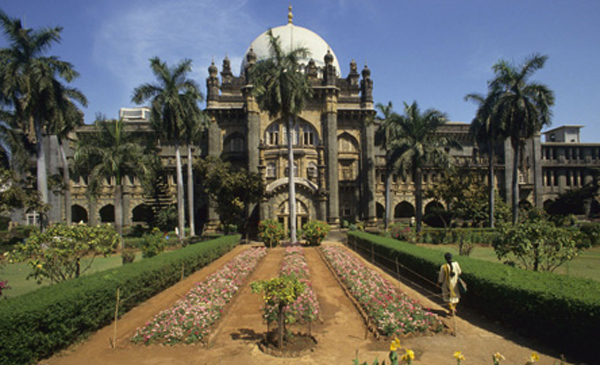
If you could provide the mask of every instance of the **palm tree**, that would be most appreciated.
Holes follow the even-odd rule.
[[[536,54],[526,58],[523,64],[517,66],[502,59],[492,67],[496,76],[490,83],[490,88],[502,90],[495,107],[495,112],[508,136],[514,153],[512,184],[512,202],[513,224],[518,223],[519,189],[518,183],[520,151],[525,140],[533,138],[545,126],[550,125],[552,113],[550,108],[554,103],[554,93],[545,85],[535,82],[528,82],[533,73],[543,67],[548,57]]]
[[[70,139],[70,133],[74,131],[76,127],[83,125],[84,121],[83,114],[73,103],[66,99],[67,106],[61,112],[58,119],[58,122],[53,125],[53,133],[57,135],[63,169],[62,174],[64,187],[65,203],[65,220],[69,226],[72,222],[71,192],[70,185],[71,187],[70,169],[67,158],[65,147],[65,143],[68,143]]]
[[[405,176],[410,173],[413,177],[415,186],[416,228],[417,233],[421,232],[422,218],[422,171],[425,166],[435,166],[440,168],[449,167],[451,163],[451,157],[448,152],[450,148],[461,148],[456,142],[438,133],[438,129],[446,122],[447,118],[445,114],[435,109],[428,109],[422,113],[416,101],[411,104],[404,103],[404,114],[398,117],[396,137],[391,147],[399,154],[394,167]]]
[[[198,109],[191,107],[189,109],[191,112],[189,116],[184,120],[184,131],[183,135],[187,146],[187,156],[188,154],[187,167],[188,193],[188,213],[190,232],[190,237],[195,236],[195,225],[194,202],[194,180],[193,157],[193,146],[196,146],[200,144],[202,137],[207,127],[207,120],[204,114]],[[198,100],[193,95],[189,95],[188,102],[198,105],[197,104],[198,101],[202,101],[202,96],[200,100]]]
[[[136,136],[126,131],[123,120],[113,120],[105,121],[97,120],[95,133],[85,134],[79,133],[78,138],[78,145],[74,158],[76,171],[81,175],[88,175],[88,188],[95,196],[103,181],[114,181],[115,230],[122,236],[123,229],[123,186],[127,175],[131,178],[142,176],[145,171],[144,160],[145,153]]]
[[[151,120],[155,130],[168,140],[174,142],[176,157],[177,191],[178,225],[179,239],[185,238],[184,225],[185,220],[183,176],[181,159],[180,146],[185,140],[186,121],[197,117],[201,113],[198,104],[203,98],[196,82],[186,77],[191,70],[191,60],[184,60],[173,67],[170,67],[156,56],[150,60],[150,67],[157,79],[157,83],[145,83],[134,89],[132,101],[138,104],[151,100]]]
[[[294,162],[292,131],[297,121],[297,117],[303,109],[307,100],[312,97],[313,92],[306,74],[302,73],[299,60],[309,56],[309,51],[305,48],[295,48],[286,53],[282,49],[280,40],[269,29],[268,33],[270,49],[270,58],[260,61],[251,69],[250,78],[258,105],[263,110],[268,112],[271,118],[279,116],[287,123],[288,171],[290,228],[290,242],[297,242],[296,229],[296,210]]]
[[[386,106],[380,103],[376,103],[376,109],[381,113],[382,117],[378,117],[379,125],[375,135],[375,143],[383,148],[385,152],[385,161],[386,165],[385,172],[385,208],[384,227],[387,232],[391,214],[391,193],[390,191],[393,166],[397,157],[396,150],[392,148],[397,128],[398,116],[393,110],[392,102],[390,100]]]
[[[475,102],[479,105],[475,118],[471,121],[470,131],[479,144],[486,146],[488,158],[488,179],[489,189],[488,198],[489,220],[489,227],[494,229],[495,223],[495,185],[494,162],[494,151],[498,142],[503,141],[505,137],[501,128],[500,122],[494,113],[494,109],[500,95],[500,90],[489,89],[487,96],[472,93],[465,96],[465,100],[471,100]]]
[[[67,82],[74,80],[78,75],[71,64],[60,60],[54,56],[45,56],[46,52],[54,42],[60,42],[61,27],[45,28],[38,30],[24,28],[20,20],[11,18],[0,10],[0,23],[11,47],[0,50],[0,91],[5,102],[10,104],[19,123],[22,131],[26,133],[30,141],[34,144],[37,162],[37,187],[40,192],[43,205],[48,203],[48,184],[45,152],[43,142],[43,135],[48,132],[55,118],[66,107],[65,100],[74,100],[85,106],[86,102],[85,97],[76,89],[66,87],[61,83],[61,79]],[[45,225],[44,219],[41,225]]]

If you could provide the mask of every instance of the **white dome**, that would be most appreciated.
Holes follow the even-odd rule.
[[[300,64],[307,65],[311,58],[313,59],[317,67],[321,68],[325,66],[324,57],[329,50],[333,57],[333,64],[336,69],[336,73],[339,78],[340,74],[340,68],[338,60],[333,51],[325,41],[317,34],[305,28],[288,23],[287,25],[273,28],[272,32],[275,37],[279,37],[283,51],[289,52],[293,49],[303,47],[307,48],[310,53],[307,58],[299,60]],[[243,74],[247,60],[247,55],[251,48],[256,55],[258,61],[270,58],[268,30],[255,39],[245,53],[240,70]]]

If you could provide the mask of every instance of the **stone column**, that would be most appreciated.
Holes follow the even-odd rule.
[[[216,120],[212,118],[209,124],[208,131],[208,155],[212,157],[219,157],[221,152],[221,141],[220,128]],[[208,220],[206,228],[207,232],[215,232],[217,228],[220,221],[219,217],[214,207],[214,202],[209,197],[208,208]]]
[[[541,142],[540,133],[533,137],[532,142],[532,160],[533,178],[535,207],[539,208],[543,208],[543,180],[541,159],[542,155]]]
[[[364,148],[363,146],[364,154],[363,165],[365,190],[363,195],[365,199],[366,207],[366,216],[367,226],[374,227],[377,225],[375,193],[376,189],[376,174],[375,167],[376,163],[374,138],[375,134],[375,125],[372,123],[367,123],[364,120],[363,138]]]
[[[335,227],[339,227],[339,188],[338,165],[337,123],[337,89],[329,87],[326,91],[326,110],[324,123],[325,127],[326,169],[326,177],[329,194],[328,207],[328,214],[327,219],[330,226]]]

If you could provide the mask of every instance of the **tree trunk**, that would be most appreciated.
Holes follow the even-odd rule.
[[[37,184],[37,188],[40,194],[41,201],[44,205],[48,205],[48,184],[45,152],[43,142],[42,126],[39,120],[35,122],[36,144],[36,150]],[[39,212],[40,226],[42,230],[47,226],[48,222],[46,213]]]
[[[71,193],[70,186],[71,188],[70,179],[70,173],[68,163],[64,146],[61,140],[59,139],[60,152],[63,168],[63,181],[65,185],[64,197],[65,201],[65,218],[67,225],[71,225],[72,221],[72,212],[71,208],[72,202]]]
[[[513,142],[512,146],[514,151],[513,172],[512,181],[512,207],[513,221],[513,225],[516,225],[518,221],[518,214],[519,192],[519,187],[518,182],[519,172],[518,168],[519,162],[519,156],[520,150],[519,145],[519,141]]]
[[[297,242],[296,231],[296,208],[295,187],[294,164],[293,144],[292,135],[292,129],[293,123],[291,115],[288,119],[287,137],[288,139],[288,162],[289,192],[289,196],[290,238],[290,243],[294,243]]]
[[[188,181],[188,215],[190,231],[190,237],[195,236],[195,228],[194,205],[194,186],[193,163],[192,146],[188,144],[188,159],[187,163]]]
[[[387,231],[389,227],[390,222],[391,204],[391,181],[392,175],[390,171],[389,167],[386,167],[385,188],[385,198],[384,227],[385,231]]]
[[[488,165],[489,194],[488,200],[489,208],[489,227],[494,229],[495,223],[495,219],[494,215],[495,211],[495,187],[494,164],[493,160],[494,154],[494,146],[491,141],[488,146],[489,150],[488,156],[489,160]]]
[[[114,209],[115,219],[115,228],[117,233],[122,237],[123,233],[123,187],[120,179],[115,179],[116,184],[115,185]],[[124,242],[121,248],[124,249]]]
[[[283,345],[284,329],[284,320],[285,322],[284,313],[284,309],[283,305],[280,304],[278,308],[278,340],[277,338],[278,344],[278,348],[281,349]]]
[[[417,168],[414,170],[415,184],[415,201],[416,209],[415,207],[416,223],[416,231],[418,235],[421,231],[422,221],[422,172],[421,168]]]
[[[185,237],[185,221],[184,198],[184,191],[182,171],[181,155],[180,150],[180,146],[179,141],[176,141],[175,144],[176,160],[177,188],[177,199],[178,221],[178,238],[181,242]]]

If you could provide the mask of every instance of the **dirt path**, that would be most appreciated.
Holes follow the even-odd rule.
[[[215,325],[207,346],[198,345],[152,346],[134,345],[128,341],[137,328],[153,317],[157,312],[172,305],[197,282],[201,281],[248,246],[240,246],[215,262],[128,313],[119,322],[119,334],[116,349],[109,348],[109,339],[112,335],[114,327],[108,326],[91,336],[89,340],[40,363],[56,365],[71,364],[147,364],[287,364],[305,363],[310,364],[335,364],[350,365],[357,354],[361,361],[368,361],[370,365],[376,357],[381,361],[387,358],[389,347],[388,342],[376,341],[371,334],[365,340],[365,325],[351,301],[345,294],[315,248],[305,248],[306,258],[311,271],[311,279],[321,307],[321,321],[312,327],[312,334],[318,341],[318,346],[310,353],[300,358],[286,359],[276,358],[262,353],[256,344],[267,329],[260,316],[260,295],[251,294],[249,285],[245,285],[227,308],[223,319]],[[524,347],[505,337],[502,331],[487,323],[482,327],[472,323],[473,319],[457,318],[458,332],[456,337],[447,334],[402,340],[402,345],[415,351],[417,357],[412,364],[440,365],[457,363],[451,355],[460,349],[467,359],[464,364],[491,364],[491,353],[500,352],[508,359],[503,364],[524,364],[523,359],[533,351],[540,353],[541,361],[537,364],[556,364],[558,360],[544,354],[541,350]],[[281,247],[270,251],[247,282],[272,278],[278,274],[284,252]],[[419,299],[423,305],[441,313],[441,307],[406,286],[398,283],[399,287],[413,297]]]

